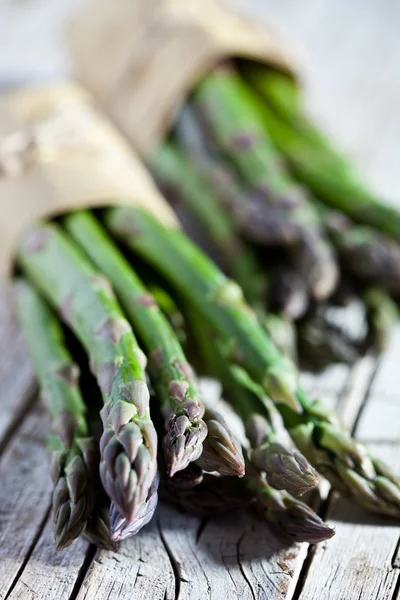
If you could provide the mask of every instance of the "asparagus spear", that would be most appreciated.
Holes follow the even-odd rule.
[[[314,510],[307,505],[283,490],[276,490],[269,485],[265,477],[254,469],[251,464],[246,465],[246,473],[245,477],[248,488],[254,493],[267,519],[280,535],[283,535],[292,541],[299,542],[307,542],[313,544],[329,539],[335,535],[335,531],[331,528],[316,514]]]
[[[282,357],[243,300],[240,288],[228,280],[209,259],[202,254],[182,233],[170,230],[140,208],[111,208],[106,217],[108,227],[113,233],[160,271],[202,317],[204,324],[214,330],[223,343],[225,354],[231,362],[238,362],[245,368],[251,378],[262,387],[277,405],[284,419],[284,423],[299,449],[314,466],[329,479],[334,486],[369,510],[396,517],[400,516],[400,484],[387,468],[383,470],[365,447],[358,443],[342,428],[339,418],[317,401],[311,401],[298,385],[296,370],[290,361]]]
[[[207,182],[209,190],[213,193],[215,200],[225,209],[225,213],[229,215],[238,231],[249,241],[265,245],[291,245],[298,239],[298,227],[296,223],[288,220],[285,210],[277,204],[266,203],[264,198],[258,193],[251,189],[246,189],[234,168],[224,157],[215,145],[197,116],[192,104],[186,104],[180,112],[179,116],[174,128],[174,135],[185,156],[189,157],[193,166],[201,178]]]
[[[93,438],[89,437],[85,416],[86,408],[79,389],[79,370],[66,349],[60,324],[34,288],[21,279],[16,284],[16,297],[18,317],[39,381],[42,395],[48,405],[52,422],[52,431],[49,441],[49,447],[52,453],[52,464],[51,471],[54,488],[52,503],[52,517],[57,550],[61,550],[71,544],[85,529],[93,504],[92,484],[94,471],[96,467],[96,447]]]
[[[129,520],[121,516],[114,504],[111,504],[110,511],[110,520],[111,538],[113,542],[119,542],[138,533],[145,525],[149,523],[153,516],[158,502],[158,495],[159,475],[157,473],[149,490],[148,495],[139,510],[136,516],[133,520]]]
[[[366,313],[368,324],[367,342],[371,344],[380,352],[384,351],[387,347],[394,327],[399,319],[399,311],[397,305],[384,290],[370,287],[363,291],[363,298],[366,308]]]
[[[97,273],[86,259],[57,225],[42,223],[28,231],[18,252],[18,260],[22,269],[55,307],[80,340],[90,358],[91,367],[102,391],[105,404],[101,412],[104,430],[100,443],[101,458],[100,473],[104,488],[123,516],[132,520],[146,498],[156,472],[157,437],[150,415],[148,390],[145,379],[144,366],[144,356],[137,343],[130,326],[124,317],[114,297],[108,281]]]
[[[219,145],[232,159],[249,185],[263,195],[266,203],[276,204],[285,208],[287,221],[297,224],[299,234],[299,243],[297,250],[299,264],[315,299],[320,300],[327,298],[333,291],[337,283],[338,271],[333,251],[329,243],[325,238],[317,213],[302,188],[296,186],[286,172],[265,128],[257,96],[245,84],[231,66],[224,64],[209,74],[198,86],[194,93],[194,105]]]
[[[106,214],[106,225],[115,237],[119,238],[161,272],[198,311],[226,341],[226,354],[230,360],[242,362],[256,381],[262,382],[265,389],[271,396],[289,404],[296,410],[301,409],[296,396],[297,382],[297,375],[294,365],[288,360],[282,357],[260,326],[253,311],[245,304],[241,290],[237,284],[230,280],[181,232],[169,230],[146,211],[135,207],[122,207],[109,210]]]
[[[205,413],[204,417],[208,430],[208,434],[205,440],[202,453],[196,462],[204,471],[217,472],[221,475],[228,476],[234,474],[240,477],[244,475],[245,468],[243,455],[240,443],[220,413],[216,410],[207,407]]]
[[[171,142],[165,142],[156,149],[151,158],[150,165],[155,176],[162,189],[167,189],[167,197],[174,200],[178,199],[186,205],[203,227],[221,255],[222,260],[228,270],[243,288],[244,292],[250,303],[259,302],[265,285],[264,279],[255,257],[247,246],[241,242],[229,218],[219,204],[206,180],[196,168],[196,163],[190,160],[187,154]]]
[[[246,78],[264,101],[262,112],[265,124],[274,143],[284,156],[298,179],[305,184],[317,197],[330,206],[346,213],[357,222],[373,226],[400,242],[400,212],[396,208],[384,204],[379,198],[372,194],[361,180],[348,160],[333,148],[327,139],[309,120],[304,114],[296,84],[285,74],[252,65],[244,71]]]
[[[193,374],[178,340],[168,322],[145,287],[132,268],[109,238],[107,234],[93,215],[86,212],[79,212],[66,217],[64,223],[70,234],[111,282],[129,318],[138,332],[149,356],[149,369],[151,378],[157,389],[165,422],[166,434],[163,439],[163,449],[168,472],[171,477],[201,455],[203,442],[207,434],[207,426],[203,420],[204,408],[199,398]]]
[[[356,225],[342,213],[325,209],[321,211],[325,226],[343,264],[345,270],[362,282],[378,286],[397,296],[400,292],[400,245],[395,241],[378,232],[371,227]]]
[[[213,375],[219,379],[236,411],[241,418],[252,448],[248,455],[249,460],[258,471],[265,472],[269,485],[299,495],[314,488],[318,483],[319,479],[317,473],[300,452],[297,452],[284,426],[278,410],[267,396],[261,386],[255,384],[243,369],[234,365],[229,365],[223,358],[220,348],[220,343],[205,326],[201,318],[196,312],[192,310],[191,317],[191,323],[200,351],[207,366]]]

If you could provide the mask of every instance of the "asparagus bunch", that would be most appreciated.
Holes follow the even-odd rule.
[[[266,283],[250,248],[243,243],[237,235],[233,224],[219,203],[212,188],[197,169],[197,162],[193,160],[172,142],[164,142],[153,155],[150,165],[163,191],[167,193],[169,199],[173,204],[179,201],[187,205],[197,220],[203,227],[215,246],[220,258],[237,281],[243,288],[251,303],[259,303],[266,288]]]
[[[224,426],[223,419],[209,412],[204,422],[204,407],[198,396],[194,374],[169,323],[129,264],[107,236],[105,231],[90,213],[76,213],[64,219],[67,229],[112,283],[129,318],[137,330],[150,357],[150,375],[156,388],[166,423],[167,432],[163,440],[164,458],[170,476],[188,466],[189,462],[197,460],[203,452],[203,441],[207,439],[207,455],[214,467],[212,470],[226,470],[231,474],[243,475],[244,464],[240,449]],[[210,430],[207,438],[208,426]]]
[[[259,384],[277,405],[291,436],[300,450],[320,472],[327,476],[334,486],[363,506],[376,512],[393,516],[400,515],[400,485],[396,478],[373,457],[343,429],[337,416],[324,408],[321,402],[310,400],[298,385],[296,368],[280,354],[258,322],[254,314],[244,301],[239,288],[225,277],[214,264],[203,255],[184,235],[170,230],[145,211],[138,208],[114,208],[108,212],[106,220],[109,230],[162,273],[175,288],[197,311],[206,325],[216,332],[221,341],[225,358],[244,367],[252,379]]]
[[[296,395],[297,383],[297,374],[294,365],[280,354],[259,324],[255,314],[244,301],[242,292],[238,285],[229,279],[181,232],[172,232],[153,217],[146,211],[132,207],[125,208],[121,207],[109,211],[106,215],[106,224],[113,236],[120,239],[151,264],[173,284],[179,293],[189,301],[209,322],[220,334],[224,341],[226,357],[233,361],[242,363],[256,381],[262,381],[267,393],[279,397],[296,411],[301,409]],[[197,304],[201,305],[201,311],[197,308]]]
[[[324,359],[348,361],[358,356],[358,347],[366,348],[365,339],[349,346],[349,352],[345,351],[346,339],[327,326],[323,319],[314,317],[314,305],[309,306],[310,280],[323,282],[325,276],[332,281],[328,297],[333,291],[333,281],[337,283],[337,268],[332,266],[332,245],[340,260],[342,270],[353,277],[359,289],[358,294],[364,302],[363,288],[367,285],[379,286],[392,294],[398,294],[400,263],[400,245],[370,227],[356,225],[342,214],[322,207],[304,188],[300,190],[295,179],[285,168],[283,158],[291,167],[291,156],[285,145],[289,129],[324,153],[327,144],[302,113],[295,84],[286,75],[247,66],[242,68],[243,79],[234,70],[232,64],[223,64],[213,70],[197,87],[192,97],[181,110],[172,130],[172,137],[152,153],[150,164],[162,188],[173,202],[183,203],[200,223],[214,243],[222,265],[241,286],[248,301],[264,324],[266,307],[286,319],[297,319],[307,315],[298,333],[302,339],[301,354],[306,354],[309,366],[321,368],[327,361],[317,360],[320,350],[317,341],[323,339]],[[262,245],[276,244],[285,249],[286,255],[278,257],[278,266],[261,251]],[[301,201],[286,205],[284,199],[300,193]],[[258,94],[246,86],[246,80],[253,84]],[[366,339],[380,341],[372,332]],[[314,268],[315,263],[322,272],[322,280]],[[242,146],[235,147],[235,139],[243,142]],[[320,301],[324,296],[317,293],[315,297]],[[257,242],[257,247],[250,245],[249,241]],[[257,233],[252,235],[252,223]],[[337,176],[334,167],[331,176]],[[310,192],[316,191],[310,183]]]
[[[85,531],[93,506],[93,485],[97,462],[96,444],[93,438],[89,437],[85,414],[85,405],[79,389],[79,367],[75,364],[66,348],[59,322],[33,287],[27,282],[21,279],[16,284],[16,295],[17,311],[23,332],[39,381],[42,397],[48,406],[52,424],[48,444],[52,455],[51,472],[54,488],[52,500],[52,519],[57,550],[61,550],[69,545]]]
[[[244,76],[262,100],[262,114],[272,140],[285,158],[296,176],[302,182],[321,200],[329,206],[345,213],[356,222],[369,225],[400,241],[400,212],[395,208],[387,205],[369,191],[347,159],[335,150],[327,138],[313,125],[304,112],[298,87],[288,75],[272,70],[268,70],[252,64],[243,69]]]
[[[194,91],[193,104],[199,116],[205,124],[207,130],[223,151],[232,161],[251,188],[261,195],[267,208],[269,204],[280,206],[285,213],[286,219],[296,225],[298,231],[296,248],[298,267],[309,284],[312,296],[318,300],[326,299],[332,292],[336,285],[338,273],[333,251],[318,222],[318,215],[303,190],[286,177],[286,171],[280,167],[280,158],[268,135],[264,135],[264,124],[259,109],[256,96],[244,83],[231,64],[224,64],[216,68],[203,79]]]
[[[137,343],[132,330],[118,305],[107,280],[94,269],[89,262],[57,225],[43,223],[36,226],[28,232],[19,250],[18,259],[21,268],[59,313],[84,346],[90,358],[91,368],[96,377],[104,398],[102,417],[104,429],[100,444],[101,456],[100,472],[103,485],[107,493],[123,517],[133,520],[146,499],[156,473],[157,436],[150,417],[149,394],[144,374],[145,358]]]

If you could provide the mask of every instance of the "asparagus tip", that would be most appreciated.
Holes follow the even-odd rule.
[[[157,474],[153,481],[146,499],[142,504],[135,518],[131,520],[127,519],[121,515],[116,506],[112,503],[110,507],[110,534],[112,542],[120,542],[127,538],[137,534],[153,517],[158,501],[158,495],[159,475]]]
[[[207,435],[207,427],[202,418],[193,423],[186,415],[172,415],[166,426],[167,432],[163,440],[163,447],[167,473],[171,478],[179,471],[183,470],[192,462],[199,458],[203,450],[203,442]]]

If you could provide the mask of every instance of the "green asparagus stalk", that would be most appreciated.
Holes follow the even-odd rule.
[[[275,401],[284,419],[284,423],[296,445],[317,470],[326,476],[334,486],[369,510],[396,517],[400,516],[400,484],[387,468],[383,470],[365,447],[358,443],[343,429],[337,416],[328,410],[317,400],[311,401],[298,385],[296,370],[291,362],[280,354],[258,322],[254,314],[243,301],[240,288],[224,276],[212,262],[206,257],[181,233],[170,230],[145,211],[137,208],[111,208],[106,215],[107,226],[112,233],[159,270],[201,316],[205,325],[214,330],[223,343],[225,355],[230,361],[240,363],[255,382],[262,386],[271,399]]]
[[[156,388],[165,422],[166,434],[163,439],[163,449],[168,472],[171,477],[201,455],[203,442],[207,434],[207,427],[203,419],[204,407],[199,398],[193,373],[179,342],[167,320],[132,268],[111,240],[94,216],[87,212],[81,212],[68,215],[64,221],[65,226],[70,234],[111,283],[128,317],[139,334],[149,357],[149,368],[150,376]]]
[[[108,281],[98,274],[87,260],[56,224],[38,224],[28,231],[18,253],[18,260],[22,269],[58,311],[80,340],[90,358],[91,368],[102,391],[105,404],[101,412],[104,429],[100,442],[101,459],[100,468],[101,479],[106,492],[124,517],[132,520],[146,498],[156,472],[157,436],[150,416],[149,395],[144,372],[145,360],[129,324],[123,315],[116,301]]]
[[[337,283],[338,271],[333,251],[329,243],[325,238],[317,213],[302,188],[293,183],[283,166],[278,153],[271,141],[264,123],[257,96],[241,79],[231,66],[224,64],[206,76],[194,92],[193,103],[198,113],[205,122],[207,128],[218,144],[237,166],[248,185],[261,194],[267,203],[271,203],[285,208],[287,219],[297,225],[299,233],[299,244],[297,248],[298,260],[304,276],[309,283],[312,294],[318,300],[326,299],[333,291]]]
[[[48,406],[52,423],[51,435],[49,439],[49,447],[52,453],[52,464],[51,471],[54,488],[52,503],[52,517],[57,550],[61,550],[71,544],[85,529],[92,508],[93,500],[92,488],[93,474],[96,468],[96,446],[93,438],[89,437],[85,416],[86,408],[79,389],[79,370],[66,349],[61,328],[59,322],[32,286],[20,279],[16,285],[16,301],[19,320],[38,377],[42,395]]]
[[[297,85],[285,74],[252,65],[244,70],[245,77],[264,102],[262,111],[264,122],[275,145],[284,156],[297,178],[302,182],[324,203],[345,213],[358,222],[373,226],[400,242],[400,212],[396,208],[385,204],[366,187],[349,161],[332,147],[329,141],[310,121],[304,114]]]
[[[162,189],[167,191],[167,197],[175,202],[177,198],[188,207],[206,232],[221,255],[222,260],[228,270],[242,287],[249,303],[260,302],[265,286],[264,277],[250,248],[243,244],[237,234],[233,225],[216,198],[212,190],[205,179],[196,169],[196,165],[184,152],[171,142],[163,142],[151,156],[150,167]]]
[[[368,327],[367,341],[375,347],[379,353],[384,351],[388,345],[394,328],[399,319],[399,311],[397,305],[385,291],[378,288],[370,288],[365,289],[362,295],[366,308],[366,312]]]
[[[238,285],[227,278],[182,232],[169,230],[146,211],[135,207],[109,209],[106,215],[106,225],[114,236],[120,239],[162,273],[176,288],[178,292],[197,308],[202,317],[215,329],[226,342],[226,357],[235,362],[242,363],[252,377],[258,382],[262,382],[265,390],[274,399],[287,403],[295,410],[301,410],[296,396],[297,382],[297,374],[294,365],[280,354],[260,326],[255,314],[244,302],[242,292]]]
[[[244,459],[240,442],[230,428],[220,413],[216,410],[207,407],[205,413],[204,417],[208,430],[208,434],[205,440],[202,453],[198,459],[196,464],[206,472],[216,472],[222,475],[229,476],[233,474],[242,477],[245,470]]]

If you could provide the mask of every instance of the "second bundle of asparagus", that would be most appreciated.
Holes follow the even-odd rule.
[[[399,222],[399,214],[374,198],[356,178],[351,167],[306,117],[297,85],[289,75],[246,61],[224,61],[207,73],[197,85],[178,115],[167,138],[150,154],[149,164],[160,186],[174,207],[187,213],[210,241],[213,255],[225,271],[241,285],[246,298],[278,345],[308,365],[317,368],[334,361],[354,362],[372,341],[379,351],[387,345],[391,328],[397,317],[395,301],[399,297],[400,274],[400,239],[382,216],[390,213],[392,222]],[[369,332],[354,340],[334,326],[329,317],[331,306],[356,298],[364,306]],[[378,293],[381,303],[373,302]],[[274,314],[273,321],[265,314]]]

